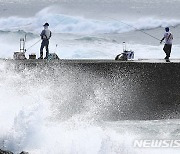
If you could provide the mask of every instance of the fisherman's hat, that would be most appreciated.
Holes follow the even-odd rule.
[[[165,31],[168,32],[169,32],[169,27],[165,27]]]
[[[50,26],[48,25],[50,24],[46,23],[42,26]]]

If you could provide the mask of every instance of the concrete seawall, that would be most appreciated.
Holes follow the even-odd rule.
[[[27,68],[32,69],[36,67],[42,68],[46,68],[50,72],[51,76],[56,76],[56,78],[60,77],[63,73],[57,74],[58,69],[60,71],[64,70],[68,76],[73,76],[72,81],[76,83],[77,87],[80,87],[85,90],[80,90],[78,94],[75,96],[79,99],[86,99],[87,93],[95,89],[91,89],[92,85],[96,85],[96,87],[104,91],[103,95],[107,98],[106,101],[110,102],[106,107],[105,111],[103,116],[105,120],[152,120],[163,119],[180,118],[180,61],[175,61],[172,63],[168,63],[161,61],[156,60],[152,61],[143,60],[139,61],[125,62],[120,62],[108,60],[72,60],[46,61],[36,60],[14,61],[9,60],[5,61],[13,65],[16,69],[20,69]]]

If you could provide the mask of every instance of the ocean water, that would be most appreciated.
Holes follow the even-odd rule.
[[[19,41],[26,33],[27,35],[26,49],[28,49],[26,54],[27,56],[32,53],[39,55],[40,42],[36,43],[40,39],[39,35],[45,22],[49,22],[51,31],[52,31],[53,35],[50,42],[50,52],[55,52],[62,58],[100,59],[113,59],[118,54],[122,52],[123,48],[122,43],[126,41],[126,49],[135,51],[135,58],[157,58],[161,59],[165,57],[162,49],[164,45],[160,45],[159,40],[163,37],[164,31],[164,27],[169,26],[174,36],[172,54],[172,58],[179,58],[179,44],[180,40],[179,33],[179,7],[180,3],[178,0],[170,1],[167,0],[162,2],[158,0],[150,1],[139,0],[141,1],[132,0],[124,1],[126,0],[101,1],[97,0],[89,1],[76,1],[72,0],[68,1],[56,1],[58,0],[50,1],[30,1],[26,0],[22,2],[17,0],[5,2],[3,0],[0,7],[1,11],[0,26],[0,38],[2,43],[0,56],[4,58],[12,58],[13,52],[19,50]],[[149,35],[142,33],[144,32],[149,34]]]
[[[174,139],[178,140],[180,133],[180,120],[135,121],[123,121],[104,119],[103,115],[108,113],[107,107],[113,105],[106,94],[111,92],[107,85],[103,85],[99,86],[94,84],[90,87],[84,89],[83,85],[78,85],[73,82],[76,77],[67,73],[63,70],[56,69],[54,70],[59,76],[55,78],[44,69],[17,71],[7,66],[7,63],[0,61],[0,68],[0,148],[5,150],[7,149],[17,153],[23,150],[28,151],[32,154],[97,154],[157,154],[161,153],[170,154],[179,154],[179,148],[134,148],[133,143],[135,139],[165,139],[170,140]],[[135,51],[135,59],[142,58],[157,58],[161,59],[165,56],[162,50],[163,46],[159,44],[159,40],[163,37],[164,31],[164,27],[169,26],[174,36],[172,52],[171,58],[180,58],[180,38],[179,34],[180,14],[179,10],[180,0],[152,0],[148,1],[144,0],[114,0],[110,1],[104,0],[59,0],[22,0],[11,0],[5,1],[1,0],[0,3],[0,57],[9,59],[13,57],[13,51],[19,51],[19,40],[27,34],[26,50],[27,48],[26,56],[32,53],[39,55],[40,41],[39,35],[45,22],[48,22],[53,35],[50,41],[50,52],[56,52],[60,58],[67,59],[113,59],[118,54],[122,52],[123,47],[122,42],[126,41],[126,49]],[[88,71],[82,80],[82,84],[86,85],[88,75]],[[87,92],[87,96],[81,95],[83,91]],[[151,37],[142,32],[146,32],[154,37]]]

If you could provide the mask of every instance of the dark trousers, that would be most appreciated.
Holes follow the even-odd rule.
[[[169,59],[171,53],[172,45],[173,44],[165,44],[163,49],[166,54],[166,57],[164,58]]]
[[[43,58],[43,52],[44,46],[46,49],[46,59],[48,57],[49,51],[49,47],[48,49],[49,44],[49,40],[43,40],[41,44],[40,51],[40,58]]]

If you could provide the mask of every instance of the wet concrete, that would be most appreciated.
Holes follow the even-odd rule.
[[[107,112],[104,113],[104,117],[107,121],[108,119],[115,120],[150,120],[180,118],[180,60],[172,60],[171,63],[167,63],[163,60],[146,60],[140,60],[127,62],[123,62],[110,60],[60,60],[54,61],[38,60],[34,60],[16,61],[6,60],[11,64],[17,69],[22,69],[27,68],[32,69],[38,67],[43,69],[46,67],[53,77],[54,69],[59,70],[64,69],[69,76],[73,75],[76,78],[72,81],[75,82],[79,85],[85,86],[84,94],[82,91],[81,95],[85,95],[90,89],[92,84],[100,85],[98,87],[104,86],[107,92],[104,94],[110,102],[110,104],[107,108]],[[88,74],[88,79],[85,79],[83,76]],[[87,80],[85,84],[81,83],[85,80]],[[54,76],[58,75],[54,73]]]

